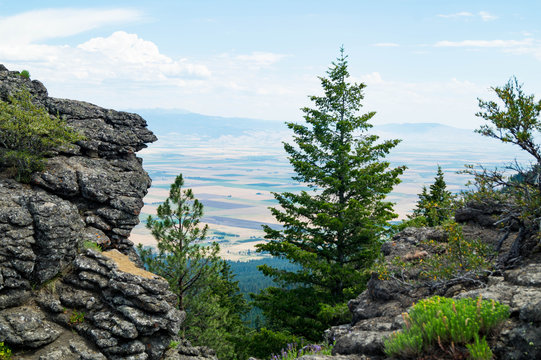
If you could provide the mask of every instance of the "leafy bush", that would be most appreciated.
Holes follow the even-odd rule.
[[[437,296],[419,301],[408,313],[403,313],[404,325],[402,331],[394,332],[385,341],[385,352],[388,356],[407,357],[418,357],[424,354],[432,352],[438,348],[446,352],[456,351],[455,346],[463,346],[467,348],[472,359],[485,359],[490,358],[491,352],[484,337],[479,340],[480,335],[485,336],[498,327],[503,321],[509,317],[509,308],[493,300],[484,300],[480,297],[476,299],[462,299],[456,300]]]
[[[376,261],[371,270],[378,275],[379,280],[398,279],[402,282],[407,282],[411,284],[423,284],[439,288],[443,286],[461,282],[478,282],[493,266],[492,256],[494,251],[486,244],[478,239],[468,239],[463,236],[462,227],[455,222],[448,222],[442,226],[448,237],[447,242],[430,240],[422,241],[419,250],[408,258],[407,256],[402,257],[398,256],[388,261],[382,256]]]
[[[10,175],[14,176],[18,181],[29,182],[31,174],[36,171],[42,171],[45,165],[45,157],[52,155],[54,151],[66,147],[79,140],[84,138],[67,126],[65,122],[58,118],[50,116],[46,110],[33,104],[31,96],[27,90],[22,90],[14,96],[10,96],[8,102],[0,101],[0,168],[9,169]]]
[[[425,259],[419,259],[422,270],[420,277],[434,281],[445,281],[456,279],[475,280],[484,274],[486,270],[492,268],[493,264],[489,259],[492,254],[490,247],[478,239],[465,239],[462,231],[462,227],[455,222],[450,222],[443,227],[448,235],[448,240],[446,244],[438,243],[431,240],[425,242],[425,246],[431,247],[436,254]]]
[[[268,358],[274,355],[271,354],[281,353],[281,349],[287,349],[288,345],[302,342],[299,337],[292,335],[286,331],[272,331],[262,327],[261,330],[248,335],[246,339],[246,353],[250,356],[258,358]]]
[[[11,359],[11,349],[6,345],[4,345],[4,342],[0,342],[0,360],[7,360]]]
[[[64,313],[69,315],[69,317],[68,322],[70,326],[80,324],[84,322],[84,318],[85,314],[84,312],[80,312],[75,309],[73,309],[69,310],[65,308]]]
[[[28,79],[30,78],[30,74],[28,70],[24,70],[20,72],[20,76],[25,78]]]

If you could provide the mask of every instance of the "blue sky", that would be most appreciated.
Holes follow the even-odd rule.
[[[117,109],[158,108],[177,108],[210,115],[245,117],[284,121],[299,121],[302,115],[299,108],[310,104],[306,96],[320,92],[317,76],[323,75],[343,44],[349,56],[352,81],[366,82],[365,109],[376,111],[375,123],[437,122],[458,127],[475,128],[482,122],[474,116],[477,109],[477,97],[491,98],[490,86],[503,85],[513,74],[523,83],[527,93],[541,94],[541,26],[538,20],[541,14],[541,2],[535,1],[339,1],[280,1],[212,1],[208,0],[148,1],[6,1],[0,0],[0,62],[13,70],[29,69],[32,77],[45,83],[51,96],[78,99]]]

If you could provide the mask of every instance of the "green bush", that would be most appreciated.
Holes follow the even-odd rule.
[[[422,284],[440,288],[453,283],[464,282],[478,282],[493,266],[493,251],[491,247],[478,239],[470,239],[463,236],[462,227],[455,222],[449,222],[443,225],[443,229],[447,234],[447,241],[424,240],[419,248],[419,254],[426,250],[430,256],[414,256],[410,259],[397,256],[387,262],[382,255],[370,269],[377,274],[380,280],[388,280],[394,278],[414,284]],[[415,274],[410,278],[410,273]],[[409,271],[413,269],[419,271]]]
[[[24,70],[20,72],[20,76],[25,78],[28,79],[30,78],[30,74],[28,70]]]
[[[299,337],[292,335],[286,331],[274,331],[263,328],[260,331],[254,332],[248,335],[245,342],[245,346],[247,355],[259,358],[268,358],[275,354],[280,353],[282,349],[286,349],[289,344],[299,343],[302,341]]]
[[[419,301],[408,313],[403,314],[405,324],[402,331],[395,332],[385,340],[385,352],[388,356],[405,357],[417,357],[431,352],[438,348],[444,351],[453,351],[455,346],[463,346],[467,348],[471,359],[491,359],[491,352],[484,337],[480,340],[479,336],[488,334],[500,325],[503,321],[509,317],[509,308],[493,300],[484,300],[480,297],[476,299],[462,299],[456,300],[437,296]]]
[[[11,351],[7,345],[4,345],[4,342],[0,342],[0,360],[7,360],[11,359]]]
[[[63,120],[49,115],[47,110],[32,103],[31,94],[26,90],[22,90],[14,96],[10,96],[7,102],[0,100],[0,169],[4,168],[8,174],[23,182],[29,182],[32,172],[44,170],[45,164],[45,158],[53,154],[57,150],[68,147],[75,142],[84,138],[68,126]]]
[[[490,259],[493,250],[479,239],[467,239],[463,237],[462,227],[455,222],[451,222],[443,226],[444,231],[448,234],[448,239],[447,243],[438,243],[432,240],[426,241],[424,245],[431,248],[435,254],[423,260],[419,260],[421,269],[420,277],[433,281],[445,282],[449,280],[456,280],[462,278],[466,278],[475,280],[484,275],[493,265]]]

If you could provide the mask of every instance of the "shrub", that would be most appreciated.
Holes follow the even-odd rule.
[[[10,96],[8,102],[0,101],[0,168],[9,169],[8,173],[14,176],[18,181],[29,182],[31,174],[36,171],[42,171],[45,165],[45,157],[52,155],[55,151],[69,146],[76,141],[84,139],[83,137],[67,126],[65,122],[59,118],[50,116],[46,110],[33,104],[30,93],[26,90],[22,90],[14,96]]]
[[[24,70],[20,72],[20,76],[25,78],[28,79],[30,78],[30,74],[28,70]]]
[[[258,358],[267,358],[272,356],[272,354],[280,353],[282,348],[283,349],[287,348],[288,344],[300,343],[302,341],[299,337],[292,335],[286,331],[272,331],[262,327],[261,330],[253,333],[249,334],[246,340],[246,353],[250,356]]]
[[[7,360],[11,359],[11,349],[6,345],[4,345],[4,342],[0,342],[0,360]]]
[[[489,269],[493,266],[492,262],[489,260],[492,252],[489,246],[478,239],[465,239],[462,231],[462,227],[455,222],[451,222],[444,225],[443,229],[448,235],[448,240],[446,244],[438,243],[431,240],[425,242],[425,246],[431,247],[436,254],[425,259],[419,259],[422,270],[420,277],[433,281],[446,282],[450,280],[476,280],[483,275]]]
[[[66,309],[64,309],[64,313],[68,314],[69,316],[68,322],[70,326],[80,324],[84,322],[84,318],[85,314],[84,312],[80,312],[75,309],[70,310]]]
[[[486,335],[498,327],[503,321],[509,317],[509,308],[493,300],[484,300],[480,297],[476,299],[467,298],[458,300],[436,296],[422,300],[413,306],[409,313],[403,313],[404,325],[402,331],[394,332],[385,341],[385,352],[388,356],[407,357],[417,357],[440,348],[442,351],[451,352],[455,351],[455,346],[462,346],[468,349],[470,358],[477,359],[483,359],[490,358],[491,352],[484,337],[479,340],[481,335]]]
[[[403,257],[397,256],[388,261],[381,255],[370,269],[377,274],[380,280],[398,279],[402,282],[406,282],[413,285],[425,285],[440,289],[455,283],[466,282],[473,283],[480,282],[482,277],[493,267],[492,255],[493,251],[489,246],[478,239],[472,239],[464,238],[461,226],[454,222],[448,222],[442,226],[448,237],[447,242],[430,240],[422,241],[418,251],[408,258],[407,255]]]

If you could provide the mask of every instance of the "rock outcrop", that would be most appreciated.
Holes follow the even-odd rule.
[[[367,286],[367,290],[348,303],[353,318],[352,323],[332,328],[326,332],[327,341],[336,341],[333,351],[334,357],[316,357],[312,359],[338,359],[344,356],[363,357],[370,359],[385,359],[383,341],[391,332],[402,329],[404,323],[401,315],[416,301],[434,295],[460,298],[481,296],[485,299],[493,299],[509,306],[511,311],[511,318],[505,322],[499,335],[490,340],[496,358],[508,360],[541,358],[541,253],[537,252],[525,257],[520,265],[514,269],[495,271],[491,275],[474,282],[462,281],[443,286],[413,286],[408,282],[397,279],[382,279],[374,273]],[[446,242],[446,235],[443,231],[432,228],[407,228],[382,246],[382,252],[387,262],[391,263],[393,259],[408,261],[417,257],[431,256],[431,247],[424,246],[429,241]],[[495,212],[492,208],[484,214],[482,207],[460,211],[459,219],[467,222],[464,226],[464,236],[479,238],[488,243],[496,244],[502,235],[492,225],[494,221],[489,221]],[[405,279],[416,279],[418,272],[415,268],[410,268],[404,274]],[[507,241],[506,248],[514,240],[512,234]]]
[[[47,109],[50,114],[61,117],[72,127],[85,136],[72,150],[58,150],[43,172],[34,174],[30,184],[21,184],[0,174],[0,342],[5,342],[19,359],[155,359],[215,358],[211,351],[185,345],[183,352],[168,347],[177,337],[184,314],[176,309],[176,297],[170,291],[166,281],[137,267],[140,261],[128,236],[138,222],[143,200],[151,181],[135,153],[156,139],[140,115],[104,109],[85,102],[48,97],[47,90],[39,81],[26,79],[0,65],[0,99],[4,101],[24,87],[32,94],[35,103]],[[104,253],[84,248],[84,242],[98,243]]]

